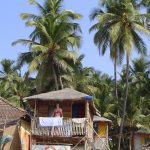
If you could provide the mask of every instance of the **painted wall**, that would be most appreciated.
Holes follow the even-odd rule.
[[[145,142],[145,138],[150,138],[150,133],[149,135],[145,134],[135,134],[134,137],[134,150],[141,150],[143,145],[147,144]]]
[[[13,140],[6,144],[4,148],[4,150],[20,150],[21,148],[21,144],[18,131],[18,126],[16,125],[12,125],[12,126],[5,128],[4,133],[3,131],[3,135],[12,135],[13,136]]]
[[[108,149],[108,123],[106,122],[97,122],[98,126],[98,133],[99,137],[95,135],[94,140],[95,141],[94,144],[96,148],[96,149],[100,150],[98,149]]]
[[[30,124],[27,122],[23,120],[21,120],[20,125],[21,125],[19,129],[19,133],[21,144],[21,146],[22,150],[29,150],[30,148]]]
[[[105,122],[99,122],[98,130],[98,134],[99,136],[105,138],[103,137],[107,137],[107,128],[108,124]]]
[[[71,150],[71,146],[55,145],[32,145],[32,150]]]

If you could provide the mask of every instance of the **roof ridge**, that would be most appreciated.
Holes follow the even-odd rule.
[[[60,100],[64,99],[62,100],[74,99],[78,99],[85,98],[87,96],[91,96],[87,94],[76,90],[72,88],[65,88],[60,90],[47,92],[45,93],[41,93],[34,95],[22,98],[24,99],[22,100],[37,99],[46,99],[53,100],[51,99],[56,100]]]

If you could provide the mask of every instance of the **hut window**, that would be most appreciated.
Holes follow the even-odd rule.
[[[150,143],[150,138],[145,138],[145,144],[146,144]]]

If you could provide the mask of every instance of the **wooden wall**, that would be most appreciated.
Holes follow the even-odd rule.
[[[38,101],[37,104],[37,116],[39,116],[43,117],[41,116],[45,117],[49,116],[49,105],[52,109],[53,107],[53,111],[55,109],[56,105],[57,102],[55,101],[56,102],[52,101],[47,102],[49,101]],[[64,101],[59,103],[61,108],[62,108],[63,112],[63,117],[72,117],[72,103],[67,101]]]
[[[45,101],[38,101],[37,104],[37,116],[46,117],[48,116],[48,110],[49,102]]]

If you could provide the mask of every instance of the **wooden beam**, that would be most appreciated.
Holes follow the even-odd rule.
[[[85,141],[84,150],[87,150],[87,139],[85,137]]]
[[[35,100],[34,113],[34,117],[36,117],[37,108],[37,104],[36,100]]]

